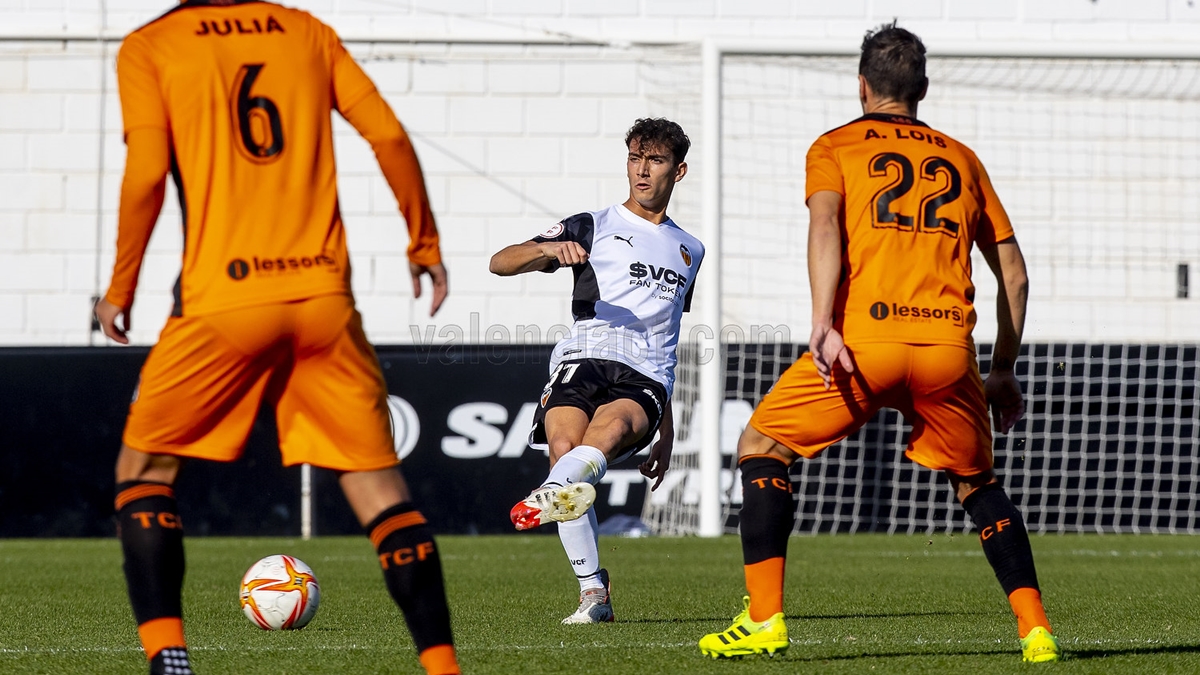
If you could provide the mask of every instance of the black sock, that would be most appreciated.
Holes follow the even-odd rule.
[[[788,472],[788,466],[784,461],[765,456],[750,456],[739,462],[743,491],[743,504],[740,512],[739,521],[745,565],[750,565],[777,557],[786,557],[787,543],[794,524],[795,512],[791,481]]]
[[[172,487],[164,483],[130,481],[117,484],[116,511],[118,536],[124,553],[124,571],[134,616],[139,625],[154,619],[181,616],[181,595],[185,569],[182,528]]]
[[[388,507],[365,528],[377,551],[387,587],[392,597],[403,613],[419,654],[432,646],[453,644],[450,619],[439,555],[431,531],[422,515],[409,502]]]
[[[1020,588],[1039,589],[1029,537],[1021,514],[999,483],[992,483],[977,489],[963,502],[963,506],[980,532],[980,538],[985,555],[992,567],[1006,595]]]

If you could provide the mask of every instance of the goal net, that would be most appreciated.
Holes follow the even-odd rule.
[[[996,469],[1035,532],[1194,532],[1200,527],[1196,495],[1200,483],[1200,389],[1197,384],[1197,345],[1173,337],[1192,334],[1200,310],[1187,283],[1200,258],[1200,63],[1190,60],[991,58],[930,58],[930,93],[919,110],[921,119],[971,146],[983,161],[1017,228],[1031,275],[1030,310],[1019,373],[1026,391],[1027,416],[1009,436],[995,436]],[[862,114],[856,96],[856,57],[746,56],[726,55],[722,69],[722,323],[748,327],[749,340],[726,340],[721,443],[723,469],[720,495],[701,495],[696,467],[696,402],[709,394],[698,390],[697,361],[681,359],[679,381],[692,383],[677,395],[677,453],[673,489],[648,495],[643,519],[659,533],[694,534],[698,504],[705,498],[721,499],[726,531],[736,532],[741,495],[734,459],[736,440],[751,410],[777,377],[803,352],[811,309],[805,262],[804,162],[807,148],[817,136]],[[902,454],[909,428],[898,413],[885,409],[859,432],[812,460],[794,465],[798,533],[874,531],[906,533],[970,529],[944,478],[907,461]],[[974,260],[980,321],[975,337],[983,344],[995,337],[995,283],[978,253]],[[981,371],[988,371],[990,345],[979,344]]]

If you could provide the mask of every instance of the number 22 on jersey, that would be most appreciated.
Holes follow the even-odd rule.
[[[928,157],[921,164],[919,172],[915,171],[912,161],[905,155],[895,152],[885,152],[875,155],[868,163],[868,174],[874,178],[888,178],[896,174],[889,183],[876,192],[872,200],[873,204],[872,214],[874,227],[913,231],[915,221],[919,219],[920,233],[938,233],[957,238],[960,224],[952,219],[938,216],[938,209],[958,199],[961,194],[962,183],[960,171],[948,160],[940,157]],[[915,214],[906,214],[891,210],[892,202],[906,195],[915,187],[917,180],[932,184],[933,191],[926,195],[924,189],[918,190],[923,196]]]

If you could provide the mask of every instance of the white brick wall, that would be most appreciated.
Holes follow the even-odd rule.
[[[488,255],[574,212],[602,207],[625,198],[622,135],[635,117],[661,114],[680,121],[693,136],[692,172],[678,189],[672,213],[683,226],[698,232],[701,176],[699,51],[693,42],[706,36],[839,40],[853,48],[867,28],[896,16],[932,44],[942,41],[1069,41],[1190,44],[1200,23],[1200,9],[1187,0],[602,0],[449,0],[382,3],[370,0],[299,0],[293,4],[311,11],[348,37],[413,37],[427,42],[409,45],[351,42],[349,46],[384,92],[415,140],[427,177],[451,277],[451,299],[436,319],[428,319],[428,299],[412,300],[403,253],[408,238],[369,147],[338,119],[336,126],[341,197],[354,258],[353,281],[371,338],[380,343],[412,342],[414,335],[496,337],[534,326],[538,336],[569,320],[569,274],[493,278],[486,270]],[[995,92],[961,72],[935,81],[923,117],[974,146],[992,172],[1030,259],[1033,284],[1028,333],[1035,340],[1200,340],[1200,302],[1174,299],[1176,264],[1192,265],[1192,296],[1200,295],[1200,207],[1195,186],[1200,175],[1200,115],[1195,96],[1155,98],[1155,77],[1124,104],[1124,115],[1098,115],[1072,98],[1047,96],[1061,84],[1049,79],[1009,96],[1017,103],[997,109]],[[98,0],[1,0],[0,5],[0,313],[0,344],[87,344],[88,298],[106,286],[112,263],[118,190],[124,158],[110,42],[103,67],[94,37],[104,25],[116,37],[173,7],[172,0],[107,0],[108,14],[101,17]],[[807,217],[802,204],[804,152],[815,135],[858,114],[852,70],[800,71],[759,64],[726,79],[724,322],[740,326],[785,325],[795,340],[806,339],[810,312],[804,261]],[[179,216],[172,190],[148,254],[133,318],[135,342],[152,343],[170,307],[170,290],[178,270]],[[978,259],[981,340],[992,336],[995,285]],[[1082,70],[1066,78],[1115,88],[1133,75]],[[500,44],[495,41],[551,41],[566,36],[615,46]],[[631,42],[694,44],[629,47]],[[76,37],[68,42],[29,38]]]

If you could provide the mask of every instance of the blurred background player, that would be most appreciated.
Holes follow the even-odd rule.
[[[608,464],[620,462],[649,445],[657,430],[662,435],[639,470],[658,486],[669,467],[674,438],[671,398],[682,313],[688,310],[696,274],[704,256],[703,244],[677,226],[666,214],[674,186],[687,174],[686,155],[691,143],[679,124],[663,119],[638,119],[626,135],[629,198],[622,204],[571,216],[533,239],[506,247],[492,257],[489,270],[501,276],[571,267],[575,277],[571,304],[574,322],[570,335],[557,344],[552,353],[549,380],[541,395],[529,443],[549,452],[551,471],[542,485],[512,509],[510,516],[518,531],[553,521],[559,522],[559,537],[581,587],[580,607],[563,621],[564,625],[614,621],[608,573],[600,568],[594,486],[604,477]]]
[[[860,59],[859,90],[864,116],[819,138],[808,151],[806,196],[810,214],[808,257],[814,320],[808,352],[788,370],[760,403],[739,441],[738,454],[744,494],[740,520],[748,597],[745,609],[726,631],[704,636],[698,646],[712,657],[783,651],[789,646],[782,607],[785,554],[795,512],[788,467],[799,457],[811,458],[859,428],[883,406],[899,409],[913,426],[906,456],[929,469],[944,472],[981,535],[982,548],[1016,614],[1024,661],[1055,661],[1060,653],[1043,608],[1029,540],[1022,517],[994,475],[988,404],[998,431],[1005,434],[1022,416],[1025,405],[1013,371],[1025,320],[1027,279],[1024,260],[1007,216],[981,163],[970,149],[916,119],[917,105],[926,93],[925,48],[916,36],[892,23],[867,34]],[[981,382],[971,333],[976,320],[970,252],[976,244],[998,280],[998,334],[986,383]]]
[[[144,365],[116,466],[118,526],[130,599],[152,673],[191,673],[181,619],[181,592],[184,570],[182,531],[173,488],[183,457],[231,462],[239,456],[263,399],[275,408],[284,465],[307,463],[337,471],[346,497],[377,550],[388,590],[403,611],[423,665],[429,673],[458,673],[438,551],[424,518],[414,507],[393,450],[382,371],[367,340],[349,288],[350,270],[336,188],[331,112],[336,109],[370,143],[408,225],[410,271],[417,296],[422,274],[432,278],[432,314],[447,296],[446,274],[419,164],[406,133],[385,101],[329,28],[306,13],[263,2],[189,0],[126,37],[116,63],[128,155],[120,199],[116,262],[110,288],[95,310],[106,336],[124,345],[142,257],[162,205],[168,171],[178,189],[184,221],[184,252],[173,312]]]

